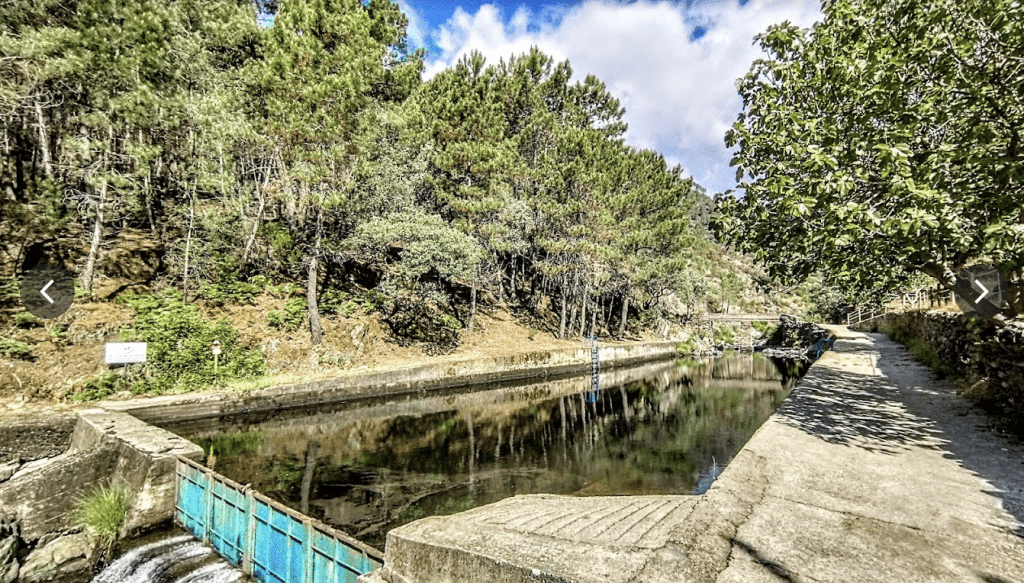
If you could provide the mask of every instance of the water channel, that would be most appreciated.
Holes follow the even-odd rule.
[[[602,372],[597,392],[589,375],[465,388],[453,393],[435,392],[390,400],[337,403],[267,417],[212,420],[169,428],[203,446],[209,467],[382,550],[388,530],[426,516],[460,512],[518,494],[543,493],[574,495],[687,494],[702,493],[789,392],[788,364],[756,354],[728,353],[719,358],[666,361]]]

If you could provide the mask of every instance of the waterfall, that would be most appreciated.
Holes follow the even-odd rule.
[[[190,535],[183,535],[166,539],[139,547],[126,553],[114,561],[92,580],[92,583],[234,583],[245,580],[243,573],[225,562],[210,548]]]

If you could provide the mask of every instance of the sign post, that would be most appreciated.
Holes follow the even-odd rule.
[[[218,374],[219,362],[219,356],[221,353],[221,344],[218,340],[214,340],[211,346],[211,351],[214,357],[215,375]]]

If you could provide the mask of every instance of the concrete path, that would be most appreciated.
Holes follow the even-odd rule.
[[[786,582],[947,582],[1024,583],[1024,532],[1018,519],[1024,518],[1024,444],[998,436],[948,387],[883,336],[853,333],[839,327],[836,348],[818,361],[774,416],[756,433],[704,496],[581,498],[550,496],[521,496],[452,516],[427,518],[393,530],[388,536],[384,570],[362,580],[393,583],[538,582],[669,583]]]

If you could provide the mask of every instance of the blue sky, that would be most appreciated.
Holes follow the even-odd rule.
[[[525,51],[533,44],[559,60],[569,59],[578,78],[591,72],[601,78],[626,108],[627,142],[638,147],[656,149],[714,193],[735,188],[735,171],[727,166],[732,154],[724,147],[723,134],[735,120],[743,105],[735,89],[735,80],[745,74],[753,60],[760,55],[751,38],[771,24],[786,20],[808,27],[821,18],[819,0],[681,0],[677,2],[586,0],[570,3],[507,0],[442,2],[434,0],[397,0],[409,19],[411,44],[428,49],[426,75],[428,79],[474,49],[483,53],[490,63]]]

